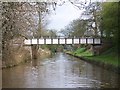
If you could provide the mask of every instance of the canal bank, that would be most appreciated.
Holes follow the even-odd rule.
[[[98,66],[97,65],[105,69],[110,70],[112,71],[120,74],[120,67],[119,67],[119,63],[117,62],[117,66],[115,61],[115,64],[112,63],[108,63],[107,61],[105,62],[105,60],[104,61],[100,59],[104,59],[104,58],[99,57],[99,58],[96,58],[96,56],[94,57],[94,56],[84,56],[84,55],[83,56],[79,56],[79,55],[73,53],[73,52],[70,51],[65,51],[65,53],[73,56],[85,61]],[[108,56],[108,59],[109,59],[109,56]],[[118,57],[116,57],[118,59]],[[102,56],[102,55],[101,55]],[[106,58],[105,59],[106,59]],[[117,61],[118,61],[118,60]]]
[[[9,58],[10,59],[5,61],[4,59],[2,62],[2,69],[10,68],[23,64],[27,62],[30,62],[32,59],[32,54],[31,47],[27,46],[29,47],[26,46],[24,47],[20,47],[19,49],[15,47],[13,48],[11,48],[12,53],[10,53]],[[51,51],[47,49],[45,49],[39,48],[37,53],[37,57],[40,58],[42,58],[47,57],[51,55]]]

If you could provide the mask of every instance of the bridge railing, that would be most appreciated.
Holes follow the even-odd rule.
[[[59,37],[61,38],[46,38],[32,39],[25,39],[24,42],[25,45],[38,44],[101,44],[101,39],[99,38],[63,38]]]

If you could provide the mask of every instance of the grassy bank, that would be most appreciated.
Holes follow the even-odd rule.
[[[86,48],[79,48],[75,51],[72,52],[68,51],[66,52],[70,54],[71,54],[75,56],[82,57],[83,58],[94,62],[95,61],[99,63],[99,62],[104,64],[113,66],[114,67],[120,67],[118,64],[118,55],[115,51],[115,48],[114,47],[110,49],[99,55],[95,55],[94,57],[93,53],[89,50],[84,49]]]

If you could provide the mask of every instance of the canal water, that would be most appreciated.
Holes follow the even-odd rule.
[[[2,87],[5,88],[76,88],[81,87],[96,88],[94,87],[101,88],[99,87],[112,88],[119,87],[118,80],[118,74],[112,72],[91,64],[74,57],[68,55],[64,53],[56,53],[53,57],[45,58],[44,59],[32,60],[32,61],[15,67],[7,69],[3,69],[2,74]]]

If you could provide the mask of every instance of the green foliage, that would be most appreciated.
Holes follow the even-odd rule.
[[[55,53],[57,49],[57,45],[48,45],[46,46],[50,49],[48,50],[51,50],[51,52]]]
[[[92,56],[93,54],[91,51],[87,50],[85,49],[87,48],[79,48],[74,52],[73,53],[74,55],[81,56]]]
[[[76,36],[80,37],[84,36],[84,34],[86,30],[87,21],[86,20],[82,20],[78,19],[77,20],[73,20],[73,22],[71,22],[71,28],[72,32],[71,30],[71,36]]]
[[[107,3],[103,3],[102,8],[103,8],[102,12],[102,16],[103,18],[102,22],[101,22],[104,34],[107,38],[112,37],[112,40],[116,46],[118,43],[118,37],[119,27],[118,29],[119,24],[118,26],[119,22],[118,24],[119,15],[120,11],[119,13],[120,6],[119,8],[119,3],[115,2],[105,2]]]
[[[58,51],[60,50],[58,49],[63,50],[63,46],[61,45],[41,45],[42,50],[43,49],[47,49],[46,48],[50,50],[52,53],[56,53]]]
[[[87,20],[75,19],[77,20],[72,20],[74,21],[70,22],[70,24],[69,24],[64,28],[66,29],[63,29],[59,32],[66,36],[75,36],[80,37],[84,36],[85,30],[86,32]]]
[[[55,53],[57,49],[57,45],[41,45],[42,50],[43,49],[47,49],[46,48],[50,50],[51,52]]]
[[[47,46],[45,45],[41,45],[39,46],[43,49],[47,48]]]
[[[44,30],[42,36],[43,36],[56,37],[57,35],[57,30],[53,29],[46,29],[48,30]]]
[[[87,49],[85,48],[78,48],[74,53],[74,54],[78,54],[83,52]]]

